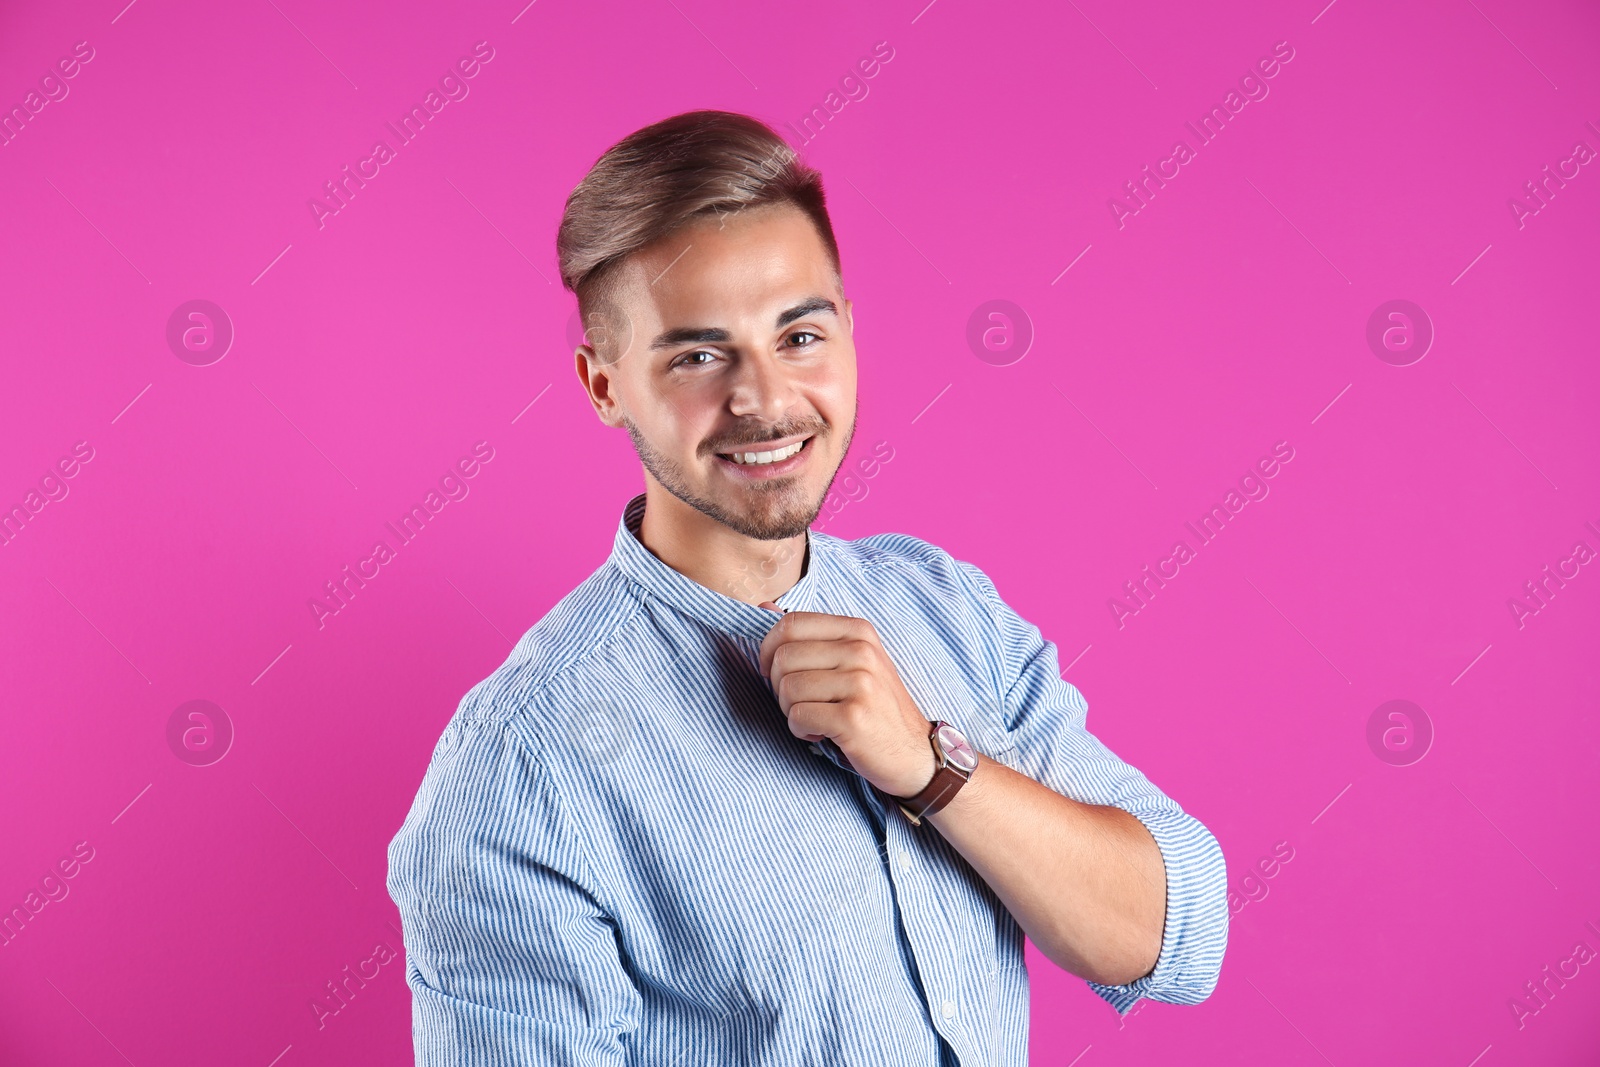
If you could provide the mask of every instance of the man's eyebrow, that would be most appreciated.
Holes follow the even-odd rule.
[[[688,344],[716,343],[729,341],[732,337],[727,330],[719,328],[680,327],[665,331],[656,337],[649,345],[651,351]]]
[[[775,324],[775,329],[781,329],[788,324],[806,316],[817,313],[827,313],[837,316],[837,307],[831,300],[821,297],[812,297],[793,307],[781,313],[778,317]]]
[[[662,332],[649,345],[651,351],[688,344],[725,343],[732,339],[730,332],[722,328],[680,327]],[[822,297],[812,297],[780,313],[775,323],[775,329],[779,329],[801,318],[814,314],[825,313],[837,316],[837,306],[829,299]]]

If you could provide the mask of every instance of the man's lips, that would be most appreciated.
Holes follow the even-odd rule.
[[[737,477],[752,478],[771,478],[791,473],[807,462],[812,450],[810,446],[815,439],[815,435],[797,435],[789,438],[749,445],[742,445],[726,452],[715,453],[716,461],[720,467]],[[733,454],[757,454],[777,451],[796,444],[802,445],[796,453],[783,459],[765,463],[740,463],[729,457]]]
[[[753,444],[742,444],[723,449],[715,450],[715,454],[725,458],[735,454],[756,453],[776,451],[815,436],[813,432],[795,435],[785,438]]]

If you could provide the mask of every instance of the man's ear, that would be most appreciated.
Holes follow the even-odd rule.
[[[584,343],[575,349],[575,370],[600,421],[607,426],[616,427],[621,425],[622,412],[615,393],[612,371],[616,364],[606,365],[600,363],[594,348]]]

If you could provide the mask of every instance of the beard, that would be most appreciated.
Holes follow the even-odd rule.
[[[671,494],[694,509],[745,536],[758,540],[785,540],[805,533],[818,515],[840,467],[829,474],[828,481],[813,499],[807,492],[800,475],[751,484],[741,493],[729,493],[729,500],[713,500],[694,491],[679,464],[653,447],[643,436],[632,421],[624,415],[623,422],[644,468]],[[810,432],[815,438],[808,448],[831,432],[823,422],[778,424],[765,440],[774,440]],[[854,410],[840,450],[840,466],[853,438],[856,417]],[[731,442],[729,448],[756,442]]]

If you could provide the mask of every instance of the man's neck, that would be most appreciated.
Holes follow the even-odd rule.
[[[786,540],[766,541],[748,537],[680,501],[651,478],[647,477],[645,511],[638,534],[643,545],[665,564],[694,581],[724,595],[754,605],[777,598],[798,583],[807,563],[808,540],[806,532]]]

